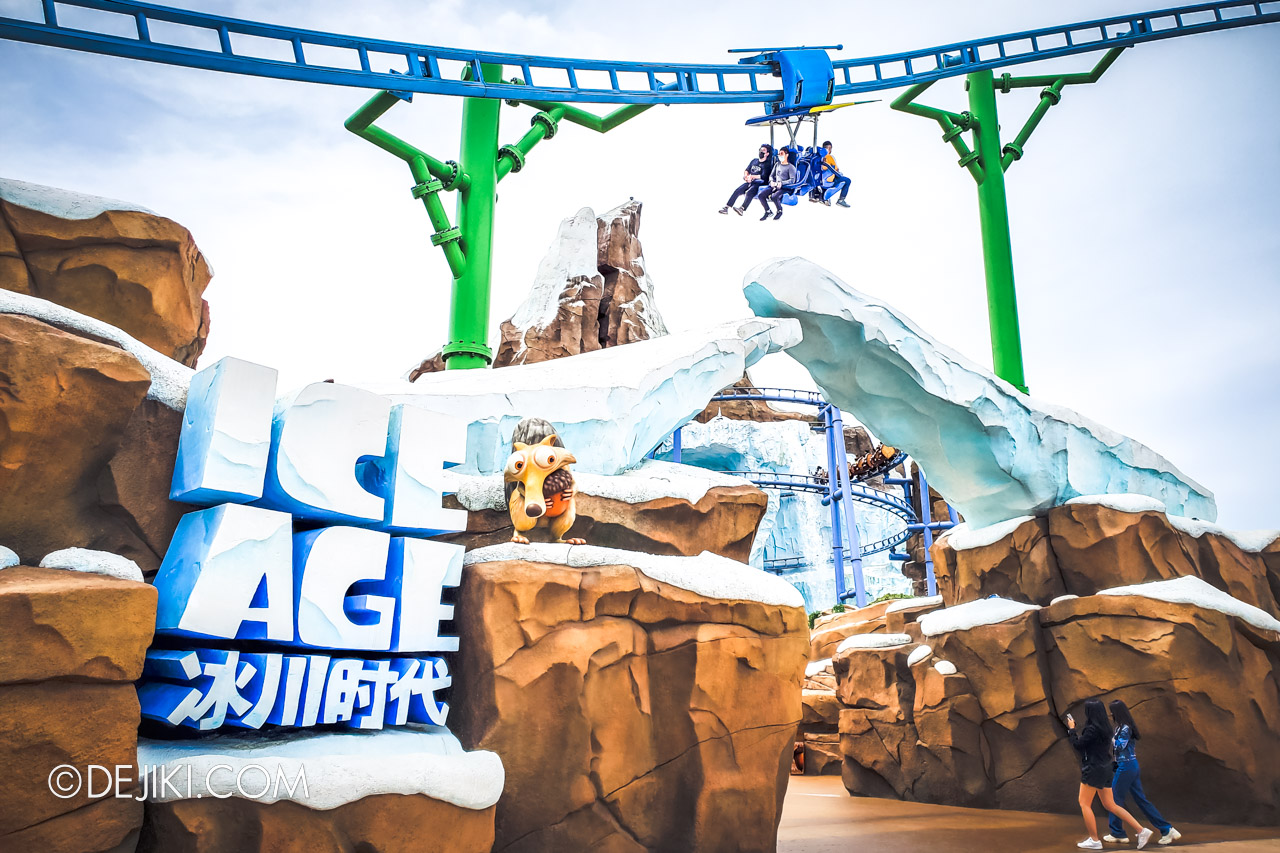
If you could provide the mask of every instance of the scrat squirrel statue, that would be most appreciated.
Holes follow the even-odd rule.
[[[558,543],[585,544],[585,539],[564,537],[576,520],[574,481],[568,465],[578,460],[564,447],[550,423],[540,418],[525,418],[517,425],[513,438],[512,451],[504,470],[505,489],[509,514],[514,526],[512,542],[526,544],[531,541],[523,534],[539,525],[547,525]]]

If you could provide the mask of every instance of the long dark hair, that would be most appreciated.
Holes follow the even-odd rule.
[[[1085,701],[1084,707],[1086,726],[1092,725],[1109,740],[1113,735],[1113,730],[1105,707],[1099,699],[1090,699]]]
[[[1111,715],[1115,722],[1117,727],[1124,726],[1128,726],[1133,740],[1139,740],[1141,736],[1129,709],[1123,701],[1117,699],[1110,702],[1109,707]]]

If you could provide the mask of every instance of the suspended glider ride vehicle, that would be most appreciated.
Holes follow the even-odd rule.
[[[795,205],[801,196],[816,191],[825,202],[839,191],[832,169],[824,162],[827,152],[819,143],[818,125],[821,115],[846,107],[875,102],[879,99],[832,104],[836,74],[827,50],[842,50],[842,45],[817,47],[733,49],[728,52],[754,54],[739,59],[739,64],[771,64],[782,81],[783,100],[766,104],[766,114],[746,120],[746,126],[769,126],[770,146],[777,151],[776,128],[785,127],[788,133],[788,161],[797,167],[797,181],[784,186],[783,204]],[[812,145],[804,146],[798,139],[805,122],[812,124]]]

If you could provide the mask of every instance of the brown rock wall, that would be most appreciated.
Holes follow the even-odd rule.
[[[459,611],[482,615],[461,625],[461,648],[455,669],[453,728],[468,749],[491,749],[503,757],[507,787],[497,807],[495,850],[772,850],[801,708],[800,685],[806,660],[805,615],[800,609],[709,599],[652,580],[627,566],[610,566],[579,570],[546,564],[495,562],[467,566],[459,593]]]
[[[139,211],[109,210],[89,219],[62,218],[0,198],[0,215],[6,226],[0,233],[0,256],[21,261],[0,263],[0,287],[37,296],[117,326],[151,348],[193,367],[208,337],[208,308],[201,298],[212,274],[188,230],[168,219]]]

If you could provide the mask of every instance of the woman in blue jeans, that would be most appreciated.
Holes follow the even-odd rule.
[[[1157,810],[1147,799],[1142,788],[1139,766],[1133,743],[1140,739],[1140,733],[1127,706],[1120,700],[1114,700],[1108,705],[1115,724],[1114,749],[1116,768],[1112,784],[1112,789],[1115,803],[1123,807],[1128,797],[1132,796],[1139,809],[1144,813],[1161,835],[1158,845],[1168,845],[1182,836]],[[1129,843],[1123,825],[1113,814],[1109,820],[1110,834],[1104,837],[1104,841],[1116,843]]]

